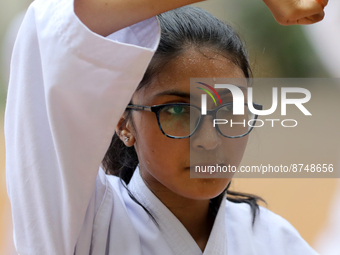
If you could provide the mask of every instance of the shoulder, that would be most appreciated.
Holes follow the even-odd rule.
[[[242,233],[242,236],[250,239],[248,243],[253,245],[255,250],[261,250],[263,254],[287,254],[291,255],[296,254],[315,255],[317,254],[301,236],[299,233],[287,220],[264,207],[260,206],[255,221],[254,226],[252,226],[252,213],[249,205],[245,203],[233,203],[227,200],[226,207],[226,217],[227,225],[237,230],[232,230],[235,234]]]
[[[119,177],[112,175],[110,175],[106,174],[102,167],[100,167],[99,170],[97,177],[96,184],[96,192],[102,194],[102,196],[109,195],[113,196],[112,192],[117,194],[120,199],[125,190],[123,182]],[[109,193],[110,194],[105,194],[105,193]]]
[[[298,234],[297,230],[286,220],[282,217],[278,215],[264,207],[260,206],[259,205],[259,209],[256,215],[254,226],[255,229],[262,229],[274,231],[277,230],[286,230],[291,232],[295,234]],[[244,226],[248,225],[252,226],[252,215],[251,210],[249,205],[245,203],[235,203],[228,201],[226,203],[226,213],[228,217],[237,221],[242,221]]]
[[[105,174],[104,170],[100,166],[96,180],[95,189],[95,211],[97,212],[101,210],[104,205],[106,205],[105,210],[111,211],[110,207],[116,204],[120,207],[124,207],[125,200],[128,198],[126,190],[122,182],[119,177]]]

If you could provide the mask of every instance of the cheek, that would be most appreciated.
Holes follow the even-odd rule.
[[[238,167],[242,159],[247,144],[248,138],[248,136],[246,136],[241,138],[231,139],[227,138],[223,139],[222,145],[220,149],[224,150],[223,151],[223,154],[228,164]]]
[[[168,168],[167,172],[169,173],[174,170],[180,168],[181,164],[186,161],[184,157],[190,157],[184,153],[189,152],[185,145],[184,139],[172,139],[165,136],[160,129],[157,122],[156,115],[152,113],[145,112],[137,115],[134,119],[136,136],[136,141],[135,146],[138,156],[141,165],[147,166],[149,172],[152,172],[153,175],[159,174],[164,174],[165,171],[160,171],[160,169]]]

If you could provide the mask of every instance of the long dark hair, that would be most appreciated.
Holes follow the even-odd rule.
[[[162,70],[169,62],[189,49],[193,48],[198,50],[203,47],[211,48],[218,51],[229,59],[242,70],[246,78],[250,78],[252,75],[248,59],[248,55],[242,42],[234,29],[209,13],[199,8],[190,6],[186,6],[158,15],[161,29],[161,37],[159,45],[155,54],[151,61],[137,90],[149,85],[152,81]],[[107,174],[117,175],[124,182],[125,188],[130,181],[139,161],[134,147],[126,147],[116,133],[112,139],[110,146],[102,162]],[[236,203],[246,203],[250,205],[254,224],[256,215],[259,211],[258,200],[264,201],[261,198],[253,195],[228,190],[230,186],[230,182],[225,190],[229,201]],[[225,197],[225,192],[220,193],[222,194],[210,200],[210,210],[216,216],[221,200]],[[149,215],[153,218],[150,212],[128,191],[133,200],[144,208]],[[126,121],[130,118],[131,112],[127,110]]]

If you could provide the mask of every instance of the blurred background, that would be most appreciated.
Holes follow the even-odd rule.
[[[321,23],[307,27],[297,26],[284,27],[277,24],[269,11],[261,0],[211,0],[196,5],[207,10],[234,27],[245,42],[249,51],[250,59],[255,77],[286,78],[340,78],[340,1],[332,0],[326,8],[326,17]],[[267,201],[266,207],[285,218],[295,226],[305,240],[322,255],[340,254],[339,242],[340,238],[340,185],[338,179],[333,178],[323,179],[307,178],[309,179],[293,178],[287,179],[277,178],[265,179],[255,178],[241,179],[233,180],[232,188],[239,191],[251,193],[261,196]],[[10,54],[16,33],[24,12],[31,1],[21,0],[14,0],[8,1],[0,0],[0,40],[2,48],[1,54],[0,93],[1,134],[0,139],[0,254],[15,254],[12,238],[12,229],[9,203],[6,191],[5,174],[5,149],[3,131],[3,118],[8,78]],[[323,163],[334,163],[338,169],[340,160],[339,146],[340,136],[337,131],[340,122],[334,124],[330,131],[335,142],[330,146],[316,150],[311,146],[306,146],[297,156],[297,160],[301,157],[308,161],[316,157],[316,153],[324,155],[329,161]],[[274,141],[261,140],[262,148],[261,153],[256,154],[258,161],[260,156],[264,157],[275,156],[279,158],[280,153],[273,154],[274,148],[279,147],[281,143],[287,142],[285,137]],[[340,89],[335,86],[327,88],[325,95],[329,101],[337,101],[340,95]],[[314,86],[310,88],[311,94],[320,93],[320,89]],[[246,155],[244,161],[251,165],[251,158]],[[290,139],[298,143],[299,135]]]

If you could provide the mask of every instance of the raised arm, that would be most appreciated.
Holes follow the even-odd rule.
[[[164,1],[156,0],[107,0],[75,0],[75,12],[82,22],[87,25],[88,28],[101,35],[106,36],[118,30],[170,10],[181,7],[185,5],[192,4],[204,0],[162,0]]]
[[[81,23],[73,11],[73,0],[48,1],[36,0],[29,8],[19,32],[13,54],[5,120],[7,186],[12,208],[15,244],[18,254],[74,254],[80,235],[83,240],[88,240],[88,251],[90,250],[92,227],[95,211],[94,198],[98,198],[95,188],[96,179],[101,161],[109,145],[117,123],[138,84],[142,78],[146,68],[157,47],[159,38],[159,26],[155,17],[131,26],[105,38],[91,31]],[[84,232],[84,223],[87,227]]]
[[[202,1],[203,0],[174,0],[170,1],[148,0],[141,0],[137,1],[133,0],[75,0],[75,11],[79,18],[93,31],[104,36],[108,35],[118,30],[166,11],[186,5]],[[263,0],[270,10],[278,23],[282,25],[311,24],[322,20],[324,16],[324,8],[327,4],[329,0]]]

